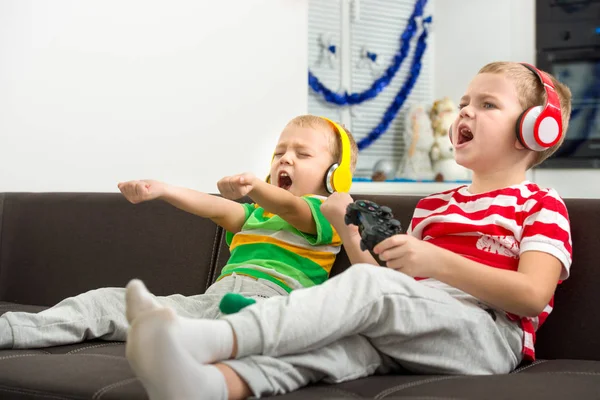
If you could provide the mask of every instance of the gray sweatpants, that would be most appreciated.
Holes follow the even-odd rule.
[[[222,317],[232,325],[238,339],[238,359],[226,361],[249,385],[256,396],[286,393],[318,380],[338,382],[389,370],[398,365],[418,373],[441,374],[502,374],[513,370],[522,360],[523,333],[517,322],[509,321],[502,311],[491,310],[470,295],[437,281],[430,280],[418,282],[402,273],[382,267],[360,264],[318,286],[294,291],[289,296],[271,298],[247,308],[236,314]]]
[[[125,316],[125,288],[99,288],[64,300],[52,307],[39,313],[8,312],[0,317],[0,348],[35,348],[78,343],[85,340],[97,338],[105,340],[125,341],[129,324]],[[221,315],[218,306],[223,295],[229,292],[238,293],[256,299],[287,294],[284,290],[270,282],[233,274],[224,278],[210,286],[205,294],[186,297],[178,294],[165,297],[155,297],[160,304],[173,308],[178,315],[194,318],[216,319]]]
[[[35,348],[71,344],[94,338],[122,341],[126,340],[128,325],[125,315],[125,288],[102,288],[68,298],[48,309],[39,313],[8,312],[0,317],[0,348]],[[255,373],[262,371],[266,372],[265,379],[274,379],[277,383],[279,376],[283,377],[277,385],[288,391],[311,382],[327,379],[336,382],[364,376],[363,369],[370,375],[385,364],[385,358],[369,344],[367,339],[361,336],[354,336],[332,346],[329,358],[326,350],[320,350],[319,357],[307,357],[303,355],[297,358],[291,357],[279,360],[268,357],[258,356],[248,360],[248,368]],[[229,292],[238,293],[259,300],[274,296],[287,296],[287,292],[269,281],[255,279],[234,274],[211,285],[205,294],[187,297],[180,295],[155,298],[160,304],[173,308],[178,315],[194,318],[214,319],[221,316],[218,306],[223,295]],[[342,349],[350,346],[356,350],[346,354]],[[359,375],[354,375],[356,366],[363,366]],[[313,359],[325,361],[320,363],[312,363]],[[337,365],[334,369],[328,371],[330,365]],[[309,362],[304,365],[304,358]],[[342,367],[348,365],[347,370]]]

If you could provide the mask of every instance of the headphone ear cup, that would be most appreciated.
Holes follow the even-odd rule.
[[[349,192],[352,182],[352,174],[350,169],[342,167],[337,163],[332,164],[326,174],[324,179],[325,186],[329,194],[333,194],[335,192]]]
[[[517,139],[521,145],[527,149],[529,148],[522,138],[522,134],[521,129],[522,120],[526,112],[522,112],[524,113],[521,113],[516,122],[515,129],[515,131]]]
[[[336,192],[342,192],[346,193],[350,190],[352,183],[352,173],[350,169],[342,166],[339,166],[333,171],[331,179],[333,190]]]
[[[537,119],[543,110],[543,106],[535,106],[524,111],[518,119],[516,128],[517,130],[517,138],[522,143],[525,148],[535,151],[545,151],[548,147],[541,145],[536,138],[534,127]]]
[[[333,194],[335,191],[334,181],[334,177],[335,173],[339,166],[339,164],[337,163],[333,163],[327,171],[324,178],[324,182],[326,189],[329,194]]]

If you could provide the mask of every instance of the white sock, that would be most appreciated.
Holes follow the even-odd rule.
[[[0,317],[0,349],[13,349],[13,336],[12,329],[7,319]]]
[[[228,395],[225,378],[217,368],[211,365],[204,365],[193,358],[186,349],[179,342],[180,331],[181,327],[173,310],[164,307],[138,316],[130,329],[126,346],[126,355],[130,365],[142,383],[148,393],[150,400],[162,400],[179,399],[183,400],[204,399],[226,400]]]
[[[233,332],[231,326],[225,321],[217,320],[195,319],[178,316],[170,309],[173,315],[172,323],[177,325],[177,329],[171,332],[177,343],[185,349],[198,362],[206,364],[230,358],[233,347]],[[157,303],[141,281],[135,280],[127,284],[126,299],[127,314],[130,324],[135,324],[138,318],[152,318],[153,314],[158,313],[156,317],[165,319],[161,311],[166,309]]]
[[[162,307],[155,299],[153,295],[148,291],[143,282],[137,279],[133,279],[128,284],[126,288],[126,313],[127,321],[131,324],[135,317],[143,312]]]

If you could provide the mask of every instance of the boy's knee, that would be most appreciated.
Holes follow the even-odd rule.
[[[374,287],[378,287],[387,292],[387,291],[407,293],[415,290],[415,286],[417,283],[415,279],[403,273],[390,268],[362,263],[364,264],[356,264],[350,267],[347,271],[352,277],[354,281],[362,282],[366,282]]]
[[[348,274],[354,277],[354,279],[363,280],[370,280],[374,279],[375,275],[382,271],[377,271],[381,268],[370,264],[362,263],[360,264],[355,264],[348,268],[347,271]]]

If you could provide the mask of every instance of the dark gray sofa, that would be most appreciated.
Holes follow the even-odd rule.
[[[0,311],[37,311],[54,304],[63,298],[103,286],[124,286],[133,276],[143,279],[151,291],[159,295],[178,293],[186,295],[202,293],[216,277],[228,257],[223,231],[211,222],[185,213],[159,201],[133,206],[116,193],[0,193]],[[315,385],[281,397],[288,399],[354,399],[361,398],[392,399],[565,399],[600,398],[600,233],[600,200],[568,199],[567,203],[572,224],[574,256],[572,275],[556,292],[556,309],[538,333],[537,349],[538,361],[523,365],[511,374],[492,376],[428,376],[405,374],[371,377],[337,385]],[[116,342],[88,341],[81,344],[40,349],[0,351],[0,399],[147,399],[144,390],[132,373],[124,356],[124,344]],[[404,224],[408,222],[418,198],[405,196],[356,196],[389,205]],[[344,253],[338,257],[333,273],[337,274],[349,265]]]

